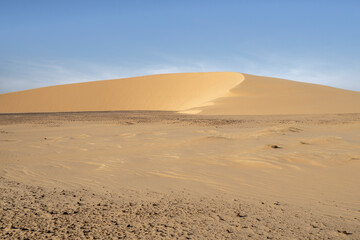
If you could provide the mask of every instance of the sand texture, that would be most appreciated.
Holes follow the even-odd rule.
[[[360,239],[360,114],[275,115],[253,116],[222,116],[181,114],[173,112],[130,111],[123,112],[0,114],[0,238],[7,239],[103,239],[108,238],[147,239]],[[225,103],[220,102],[202,109],[207,112]]]
[[[360,93],[318,85],[230,72],[196,73],[167,74],[54,86],[0,95],[0,239],[7,239],[360,239]]]
[[[154,75],[139,77],[54,86],[11,93],[0,94],[0,113],[38,112],[65,112],[98,111],[149,110],[158,111],[178,111],[186,113],[213,115],[227,115],[302,114],[345,113],[360,113],[360,93],[318,85],[273,78],[263,77],[231,72],[215,72],[211,73],[187,73]]]

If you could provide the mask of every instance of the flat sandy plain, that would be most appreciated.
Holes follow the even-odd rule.
[[[344,114],[241,116],[211,116],[189,115],[165,111],[125,111],[121,112],[10,114],[0,114],[0,239],[106,239],[110,238],[145,239],[245,239],[360,239],[360,114]]]

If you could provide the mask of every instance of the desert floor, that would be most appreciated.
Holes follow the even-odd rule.
[[[360,239],[360,114],[303,115],[271,116],[203,116],[161,112],[130,111],[126,112],[62,113],[34,114],[0,114],[0,239],[79,239],[100,239],[110,238],[147,239],[161,238],[196,239]]]

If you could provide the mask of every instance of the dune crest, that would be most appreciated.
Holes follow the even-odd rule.
[[[142,110],[165,111],[178,111],[182,113],[213,115],[257,115],[280,114],[312,114],[335,113],[355,113],[360,112],[360,92],[345,90],[313,84],[297,82],[281,79],[229,72],[211,72],[209,73],[190,73],[164,74],[72,84],[54,86],[4,94],[0,94],[0,113],[36,112],[70,112],[93,111],[121,111]]]

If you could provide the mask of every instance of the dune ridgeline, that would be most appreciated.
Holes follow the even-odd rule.
[[[184,113],[212,115],[259,115],[282,114],[314,114],[337,113],[360,113],[360,92],[344,90],[315,84],[304,83],[281,79],[230,72],[212,72],[210,73],[186,73],[153,75],[138,77],[98,81],[54,86],[9,93],[0,94],[0,113],[43,112],[70,112],[93,111],[129,111],[136,110],[159,111],[176,111]]]

